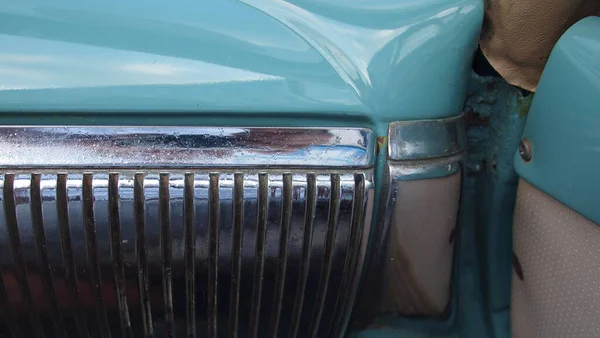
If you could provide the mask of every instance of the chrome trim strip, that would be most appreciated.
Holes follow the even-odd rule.
[[[375,155],[373,130],[363,128],[296,128],[214,127],[176,127],[86,126],[0,126],[0,167],[7,168],[119,168],[183,168],[232,167],[339,167],[348,168],[368,167],[374,164]]]
[[[461,168],[464,168],[464,157],[466,153],[464,151],[452,156],[423,160],[397,161],[388,160],[386,163],[380,193],[382,197],[378,207],[379,219],[373,229],[375,231],[374,236],[373,250],[366,276],[365,282],[362,288],[363,292],[355,310],[356,315],[365,317],[365,322],[369,322],[377,316],[384,314],[382,307],[390,296],[383,291],[384,279],[384,273],[391,264],[396,264],[388,254],[388,248],[390,244],[390,233],[394,220],[403,220],[407,215],[399,213],[396,206],[403,184],[407,181],[421,181],[452,176],[461,173]],[[432,210],[436,209],[436,205],[432,205]]]
[[[465,153],[460,153],[455,155],[451,156],[427,160],[413,161],[388,161],[387,165],[390,173],[390,182],[438,178],[449,176],[454,174],[460,170],[460,162]]]
[[[454,117],[434,120],[400,121],[390,123],[389,127],[388,158],[392,160],[412,160],[433,158],[454,155],[466,149],[466,137],[464,119],[464,115]]]
[[[434,120],[400,121],[390,123],[388,133],[387,157],[382,178],[381,190],[377,192],[382,196],[378,209],[379,217],[374,229],[374,235],[373,252],[370,258],[370,263],[360,301],[355,312],[357,317],[362,317],[367,324],[376,316],[381,314],[383,303],[389,295],[384,292],[382,288],[384,284],[382,279],[387,267],[394,263],[388,253],[391,228],[395,221],[404,219],[407,215],[398,211],[397,202],[401,195],[402,187],[409,181],[418,181],[446,177],[459,174],[463,165],[466,147],[466,132],[464,120],[464,115],[454,117]]]
[[[385,178],[383,182],[383,190],[386,194],[384,207],[380,209],[381,215],[385,215],[383,218],[382,230],[383,238],[379,236],[377,246],[379,254],[384,255],[384,248],[387,248],[389,228],[394,218],[398,218],[403,216],[397,214],[394,207],[396,202],[399,186],[402,181],[420,180],[447,177],[455,174],[460,171],[462,158],[464,153],[458,155],[440,159],[424,161],[411,161],[411,163],[407,163],[387,161]],[[380,261],[385,262],[385,258]]]

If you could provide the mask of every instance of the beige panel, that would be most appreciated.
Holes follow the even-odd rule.
[[[442,313],[445,309],[449,300],[454,244],[451,240],[458,210],[461,177],[460,172],[447,177],[432,179],[399,182],[390,228],[388,248],[384,273],[383,311],[411,315],[434,315]]]
[[[534,187],[522,179],[519,185],[514,220],[514,237],[513,242],[516,261],[512,279],[512,305],[511,316],[513,337],[519,338],[548,337],[600,337],[600,228],[592,222]],[[520,264],[522,280],[516,272]]]
[[[486,13],[480,43],[481,48],[490,63],[507,82],[531,91],[535,91],[541,74],[553,48],[559,38],[569,27],[587,16],[600,15],[600,1],[596,0],[486,0]]]

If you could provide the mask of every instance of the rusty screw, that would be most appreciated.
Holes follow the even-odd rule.
[[[529,162],[531,160],[532,156],[532,150],[531,145],[528,139],[522,139],[519,144],[519,153],[521,157],[525,162]]]

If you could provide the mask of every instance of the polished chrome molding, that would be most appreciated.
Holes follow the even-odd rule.
[[[50,173],[21,169],[0,175],[0,220],[8,226],[0,226],[0,308],[16,309],[10,315],[30,325],[17,327],[26,337],[52,329],[74,336],[122,336],[161,335],[174,332],[211,336],[227,334],[253,337],[266,336],[309,337],[341,335],[353,306],[365,256],[374,196],[373,170],[210,170],[123,170],[73,170]],[[141,319],[140,325],[133,325],[133,318]],[[65,327],[63,321],[78,324]],[[64,295],[68,295],[70,302],[64,304]]]
[[[456,174],[460,172],[464,153],[452,156],[438,159],[419,161],[411,161],[407,163],[391,161],[387,163],[384,176],[383,189],[385,191],[386,201],[380,211],[383,216],[382,233],[388,233],[391,222],[394,218],[403,217],[396,213],[394,208],[397,198],[399,190],[403,181],[423,180],[447,177]],[[382,236],[379,240],[378,247],[383,248],[387,247],[387,236]]]
[[[460,153],[466,149],[466,137],[464,120],[464,116],[460,115],[455,117],[431,120],[401,121],[390,123],[389,127],[388,154],[388,158],[392,160],[416,160],[448,156]]]
[[[455,155],[427,160],[409,161],[388,161],[387,165],[390,183],[401,181],[425,179],[438,178],[449,176],[457,173],[460,169],[460,163],[464,156],[464,153],[460,153]]]
[[[190,127],[154,126],[142,127],[120,126],[0,126],[0,168],[116,168],[210,168],[237,167],[241,168],[262,167],[320,167],[365,168],[374,165],[375,150],[374,132],[365,128],[278,128],[232,127]]]
[[[355,312],[357,320],[365,320],[365,325],[380,314],[439,315],[443,312],[446,294],[434,293],[423,282],[423,276],[438,268],[441,276],[437,281],[451,280],[448,274],[451,268],[454,245],[453,236],[458,206],[466,146],[466,132],[462,115],[448,119],[393,122],[389,126],[387,156],[382,176],[377,224],[373,228],[373,248],[360,301]],[[438,265],[427,260],[440,252],[444,254]],[[415,250],[414,242],[421,242]],[[431,298],[433,293],[437,298]],[[437,300],[431,304],[431,299]]]
[[[431,272],[431,266],[421,265],[437,252],[450,250],[438,264],[438,271],[448,272],[448,259],[451,265],[454,248],[454,241],[452,235],[458,213],[458,203],[460,195],[461,169],[463,165],[464,152],[452,156],[415,161],[387,161],[382,179],[381,202],[378,208],[379,218],[373,230],[373,250],[362,294],[355,311],[356,316],[368,323],[378,315],[389,314],[422,315],[440,315],[445,308],[440,308],[439,301],[433,306],[427,302],[431,293],[429,288],[417,282],[423,271]],[[414,246],[405,247],[408,240],[406,236],[422,242],[421,256],[416,257]],[[459,182],[452,185],[457,189],[446,189],[448,182]],[[431,243],[440,243],[440,238],[446,239],[440,247]],[[442,282],[448,275],[444,274],[437,279]],[[413,266],[409,271],[401,271],[407,266]],[[445,290],[450,291],[449,283]],[[456,204],[456,208],[447,206]],[[390,290],[397,290],[393,294]],[[397,295],[404,292],[404,296]]]

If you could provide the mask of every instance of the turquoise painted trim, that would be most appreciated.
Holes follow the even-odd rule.
[[[282,113],[311,112],[362,115],[380,125],[397,120],[436,118],[458,115],[462,109],[469,73],[471,56],[476,46],[483,14],[483,6],[480,0],[272,1],[268,0],[167,2],[155,0],[107,1],[60,0],[56,1],[24,0],[0,5],[0,113],[52,113],[74,112],[79,114],[124,112],[135,113],[229,113]]]
[[[468,205],[470,212],[474,213],[478,225],[477,238],[479,249],[477,254],[480,260],[480,271],[482,275],[485,315],[491,332],[490,337],[510,337],[509,319],[510,315],[512,256],[512,220],[518,180],[514,167],[514,153],[518,146],[526,121],[527,113],[530,107],[532,95],[524,96],[523,91],[507,83],[502,78],[474,76],[469,89],[469,98],[465,106],[465,112],[471,121],[479,121],[469,126],[467,134],[468,143],[467,150],[468,173],[465,184],[474,192],[475,197]]]
[[[515,163],[516,171],[525,179],[543,191],[580,213],[594,222],[600,224],[600,209],[598,201],[598,192],[600,185],[600,17],[588,17],[575,24],[562,36],[554,48],[541,78],[531,108],[523,137],[529,140],[533,149],[531,162],[525,163],[517,153]]]

